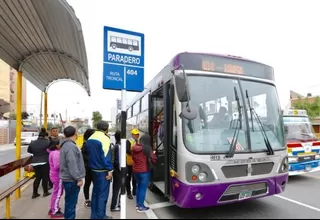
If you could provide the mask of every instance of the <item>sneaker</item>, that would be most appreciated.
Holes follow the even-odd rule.
[[[54,218],[64,218],[64,213],[63,213],[60,211],[56,212],[55,214],[51,214],[51,216],[49,217]]]
[[[138,205],[137,204],[135,208],[136,208],[137,211],[138,209]]]
[[[139,207],[137,210],[137,212],[141,213],[146,212],[149,210],[149,207]]]
[[[51,195],[51,192],[47,192],[43,194],[43,197],[47,197],[47,196]]]
[[[120,207],[115,207],[117,208],[111,208],[110,211],[113,212],[119,212],[120,211]]]
[[[91,201],[89,200],[87,201],[85,201],[85,207],[87,208],[91,208]]]
[[[134,197],[130,194],[127,195],[128,199],[132,200],[133,198]]]
[[[38,192],[37,194],[33,194],[32,197],[32,199],[34,199],[40,196],[40,194]]]
[[[50,209],[48,212],[49,217],[52,213],[52,210]],[[58,212],[61,212],[61,208],[59,206]]]
[[[106,216],[102,219],[113,219],[113,217],[111,216]]]

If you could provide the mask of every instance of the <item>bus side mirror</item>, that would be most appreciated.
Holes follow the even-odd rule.
[[[188,98],[187,90],[184,76],[181,74],[177,75],[175,75],[175,80],[177,95],[180,102],[185,102],[189,101]]]
[[[174,73],[175,80],[175,84],[178,98],[180,102],[187,102],[185,107],[182,110],[182,111],[179,116],[187,119],[188,120],[193,120],[197,117],[198,113],[198,109],[191,106],[190,103],[191,98],[190,97],[190,93],[188,84],[188,80],[187,75],[185,72],[183,65],[181,65],[176,68],[177,69],[172,70],[173,75]],[[182,69],[182,74],[175,74],[175,70],[177,70],[178,69]]]

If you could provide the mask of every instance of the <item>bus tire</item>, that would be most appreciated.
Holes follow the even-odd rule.
[[[130,53],[133,49],[130,45],[128,49],[130,51]]]
[[[114,50],[115,49],[117,48],[116,44],[112,44],[111,46]]]

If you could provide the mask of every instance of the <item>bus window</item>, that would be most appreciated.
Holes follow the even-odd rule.
[[[123,44],[128,44],[128,43],[127,39],[123,38],[122,41]]]
[[[116,37],[112,36],[111,37],[111,42],[116,42]]]
[[[138,42],[135,40],[133,40],[133,44],[134,46],[138,46]]]
[[[119,37],[117,37],[117,43],[122,43],[122,39]]]
[[[129,44],[127,45],[132,45],[132,40],[130,39],[128,39],[127,43]]]

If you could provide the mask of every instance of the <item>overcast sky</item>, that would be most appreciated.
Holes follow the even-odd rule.
[[[67,0],[74,9],[82,24],[86,46],[89,65],[89,73],[92,96],[89,98],[81,87],[70,82],[61,82],[54,85],[49,89],[49,113],[62,113],[63,118],[68,107],[68,116],[86,116],[91,117],[91,112],[97,110],[101,112],[105,119],[110,119],[110,108],[116,104],[116,99],[121,97],[119,91],[102,90],[103,44],[103,26],[110,26],[145,33],[145,85],[171,60],[176,53],[187,51],[192,52],[206,52],[236,55],[255,60],[270,65],[274,67],[280,101],[283,107],[288,103],[290,88],[303,94],[310,92],[314,95],[320,94],[320,73],[319,68],[320,35],[319,26],[320,16],[318,2],[309,0],[305,1],[270,1],[245,1],[211,0],[205,1],[169,0],[153,1],[137,0],[133,1],[127,0]],[[28,82],[28,110],[37,114],[40,104],[40,91]],[[134,98],[134,93],[129,93],[128,99]]]

